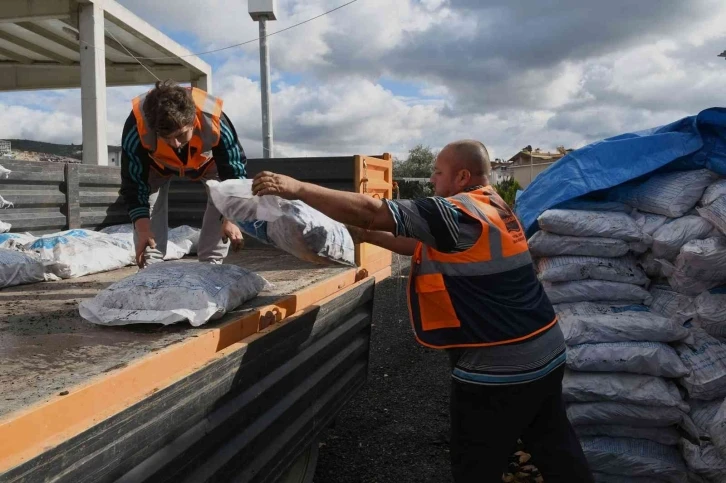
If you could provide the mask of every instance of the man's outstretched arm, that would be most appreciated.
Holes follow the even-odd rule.
[[[253,182],[253,192],[257,195],[274,195],[287,199],[298,199],[339,222],[365,230],[366,241],[401,254],[412,255],[418,242],[444,253],[466,250],[474,244],[481,234],[481,223],[463,212],[447,199],[437,196],[413,200],[379,200],[363,194],[338,191],[299,181],[286,176],[268,172],[262,172],[256,176]]]
[[[415,239],[402,236],[398,237],[389,232],[365,230],[357,227],[347,226],[355,243],[368,243],[373,244],[393,252],[406,256],[413,256],[416,248],[419,242]]]
[[[254,178],[253,187],[253,193],[260,196],[273,195],[289,200],[296,199],[301,201],[339,222],[368,230],[383,231],[395,233],[396,223],[391,212],[383,201],[363,194],[333,190],[320,186],[302,182],[286,176],[268,172],[261,172]]]

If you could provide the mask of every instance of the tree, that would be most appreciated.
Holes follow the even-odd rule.
[[[403,161],[397,160],[394,163],[394,177],[399,178],[428,178],[432,175],[435,160],[437,153],[433,152],[430,147],[420,144],[409,150],[409,154],[407,159]]]
[[[508,178],[496,184],[494,187],[497,192],[508,205],[513,208],[515,203],[516,195],[517,191],[522,189],[521,185],[513,178]]]

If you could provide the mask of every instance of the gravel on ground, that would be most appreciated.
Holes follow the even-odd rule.
[[[443,352],[426,348],[418,344],[413,337],[409,319],[405,292],[408,259],[394,259],[394,275],[376,286],[368,380],[363,389],[343,408],[334,425],[323,433],[319,445],[320,449],[314,483],[452,483],[449,456],[449,395],[450,373],[447,355]],[[521,483],[538,482],[536,470],[527,466],[529,456],[522,452],[512,456],[509,472],[504,481]]]

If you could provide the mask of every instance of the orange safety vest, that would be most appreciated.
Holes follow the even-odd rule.
[[[522,227],[513,212],[490,186],[473,191],[461,193],[447,200],[473,218],[479,220],[482,229],[480,237],[470,249],[456,253],[443,253],[419,243],[413,256],[408,292],[410,316],[416,338],[423,345],[434,348],[481,347],[516,343],[541,334],[556,324],[556,314],[537,277]]]
[[[205,91],[195,88],[191,88],[192,95],[196,106],[193,135],[189,145],[187,162],[183,164],[172,147],[158,138],[157,133],[150,130],[149,124],[144,115],[143,106],[147,93],[133,99],[132,104],[141,144],[149,152],[150,156],[161,171],[171,170],[183,177],[186,171],[190,177],[195,178],[202,176],[206,168],[211,165],[212,157],[212,148],[217,145],[220,139],[220,121],[223,101],[210,95]]]

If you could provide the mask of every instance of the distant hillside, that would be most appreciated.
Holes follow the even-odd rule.
[[[40,153],[44,153],[71,158],[82,160],[82,145],[70,145],[49,143],[36,141],[15,139],[7,139],[11,144],[11,149],[14,151],[28,151]]]
[[[82,145],[64,144],[59,144],[36,141],[17,139],[5,139],[11,143],[11,149],[14,151],[21,151],[47,154],[82,160]],[[120,146],[108,145],[111,147],[119,148]]]

